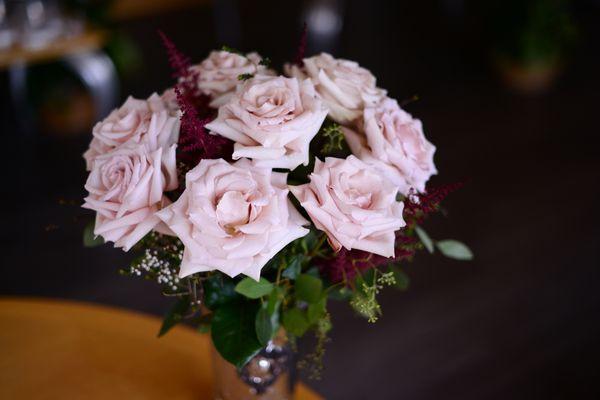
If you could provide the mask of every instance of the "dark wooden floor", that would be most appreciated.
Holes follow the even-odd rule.
[[[345,9],[345,23],[338,55],[356,59],[373,71],[392,96],[402,99],[418,94],[421,100],[406,107],[423,121],[429,139],[437,145],[436,163],[440,172],[434,184],[469,179],[469,185],[447,200],[448,216],[431,218],[427,227],[433,237],[464,239],[477,254],[474,263],[462,263],[424,254],[406,268],[413,283],[408,293],[388,291],[380,295],[384,315],[374,326],[356,317],[344,303],[333,305],[334,327],[325,362],[324,380],[310,384],[330,399],[600,399],[600,285],[600,153],[598,149],[600,93],[600,12],[591,2],[581,2],[578,9],[581,32],[579,44],[557,86],[543,96],[525,97],[504,89],[489,66],[485,41],[478,34],[482,22],[472,17],[451,17],[436,5],[350,1]],[[82,223],[72,218],[85,213],[76,207],[59,204],[59,198],[80,202],[85,174],[80,156],[89,138],[60,139],[18,137],[8,111],[3,118],[3,195],[0,294],[19,294],[80,299],[160,314],[170,305],[158,295],[153,284],[120,277],[115,271],[126,264],[129,256],[108,247],[89,249],[80,248]],[[200,10],[129,23],[122,28],[139,41],[149,61],[142,80],[125,82],[125,89],[140,97],[168,84],[168,68],[154,30],[161,26],[187,52],[199,60],[216,43],[210,10]],[[244,6],[242,15],[243,49],[255,48],[279,62],[293,53],[297,20],[293,6],[270,2],[252,7]],[[59,227],[48,232],[44,228],[51,223]]]

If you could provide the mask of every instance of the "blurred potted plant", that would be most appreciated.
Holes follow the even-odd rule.
[[[524,93],[535,93],[542,92],[551,87],[565,65],[568,52],[574,41],[576,34],[575,24],[570,13],[568,0],[507,0],[496,3],[491,9],[493,36],[493,58],[495,66],[506,84],[510,87]]]

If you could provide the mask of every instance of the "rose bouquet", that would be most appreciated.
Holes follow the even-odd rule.
[[[96,211],[95,223],[85,229],[85,243],[107,242],[138,255],[123,273],[155,280],[165,295],[177,298],[160,331],[161,336],[178,322],[187,321],[210,333],[215,347],[224,359],[241,368],[281,331],[292,341],[310,331],[319,339],[311,360],[319,359],[331,325],[327,304],[330,299],[346,301],[372,323],[382,314],[376,296],[384,286],[406,287],[407,277],[401,266],[419,250],[438,251],[456,259],[469,259],[472,255],[466,246],[454,240],[432,241],[421,227],[426,217],[437,210],[442,199],[459,185],[426,188],[427,180],[437,172],[433,161],[435,147],[424,137],[422,124],[377,86],[373,74],[356,63],[322,54],[306,58],[301,53],[295,63],[284,66],[285,76],[270,68],[269,60],[254,53],[244,54],[229,48],[212,52],[201,64],[193,65],[162,35],[176,79],[174,87],[143,100],[131,98],[93,128],[93,140],[84,156],[89,173],[84,207]]]

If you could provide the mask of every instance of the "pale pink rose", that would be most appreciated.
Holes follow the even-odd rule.
[[[121,247],[127,251],[161,222],[156,215],[157,211],[169,201],[162,193],[178,187],[175,159],[176,144],[165,150],[159,148],[149,154],[143,144],[136,147],[123,147],[105,155],[97,156],[85,186],[89,194],[85,199],[83,207],[97,212],[95,224],[94,234],[115,243],[115,247]]]
[[[303,79],[307,77],[312,80],[318,92],[329,109],[329,115],[335,121],[341,124],[349,124],[361,117],[365,107],[376,104],[380,99],[386,95],[386,91],[377,87],[375,78],[367,69],[360,67],[357,62],[341,59],[336,59],[325,52],[319,55],[304,59],[302,68],[295,65],[286,65],[285,68],[288,75]]]
[[[240,54],[221,50],[223,51],[212,51],[206,59],[199,64],[192,66],[192,70],[198,73],[198,77],[197,86],[201,93],[210,96],[212,99],[210,106],[216,108],[226,103],[234,92],[238,84],[240,83],[239,76],[247,74],[252,75],[274,75],[273,71],[260,64],[262,58],[256,53],[250,53],[245,56]]]
[[[172,87],[167,89],[162,93],[161,97],[167,109],[171,114],[175,115],[179,112],[180,108],[177,98],[177,95],[174,88]]]
[[[431,176],[437,173],[433,160],[436,148],[425,138],[421,122],[400,108],[396,100],[386,98],[376,106],[366,108],[361,126],[364,135],[347,128],[342,128],[347,142],[353,153],[365,162],[374,166],[398,187],[400,192],[406,196],[412,187],[420,192],[424,192],[426,183]]]
[[[289,188],[309,215],[316,227],[327,234],[329,242],[336,252],[343,247],[347,249],[357,249],[388,257],[394,256],[395,231],[406,225],[402,217],[403,203],[396,200],[397,188],[370,166],[352,155],[346,159],[326,158],[324,163],[316,159],[314,171],[310,176],[310,183]]]
[[[205,126],[214,134],[218,134],[234,141],[233,159],[246,158],[253,159],[258,167],[295,169],[300,164],[308,165],[309,159],[309,144],[320,128],[327,114],[327,110],[316,93],[310,80],[300,81],[294,78],[259,76],[245,82],[226,105],[219,108],[218,118]]]
[[[88,171],[92,169],[94,159],[100,155],[110,152],[122,146],[136,146],[141,143],[150,151],[163,147],[168,147],[177,142],[180,124],[178,111],[170,109],[164,100],[156,94],[152,94],[147,100],[141,100],[129,97],[121,107],[112,111],[105,119],[97,123],[93,129],[93,137],[89,148],[84,154]]]
[[[186,189],[177,201],[157,214],[181,240],[185,247],[180,272],[181,277],[204,271],[219,270],[232,277],[243,274],[259,281],[261,268],[277,253],[290,242],[307,234],[309,230],[301,226],[308,223],[294,208],[287,196],[286,174],[273,172],[269,169],[256,167],[246,158],[231,165],[222,159],[214,160],[204,159],[186,175]]]

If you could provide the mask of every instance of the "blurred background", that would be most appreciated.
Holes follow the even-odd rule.
[[[276,67],[293,58],[304,21],[308,28],[308,55],[320,51],[355,60],[372,71],[389,94],[401,102],[419,96],[404,107],[424,123],[426,135],[438,148],[435,161],[440,173],[432,181],[432,185],[468,180],[467,186],[446,199],[447,215],[430,218],[425,226],[435,239],[456,238],[469,244],[477,258],[468,264],[423,254],[405,268],[412,282],[407,292],[384,291],[380,296],[384,316],[373,326],[355,315],[346,304],[332,304],[334,328],[325,358],[325,371],[321,380],[306,382],[328,399],[600,399],[600,271],[600,153],[597,144],[600,97],[600,0],[460,0],[398,1],[366,0],[249,1],[235,0],[65,0],[0,0],[0,111],[2,191],[0,295],[44,296],[104,303],[162,316],[172,303],[158,293],[153,283],[120,276],[117,272],[132,257],[107,245],[91,249],[82,247],[82,230],[92,214],[80,209],[86,176],[82,154],[91,138],[91,125],[131,95],[142,99],[174,83],[157,30],[162,30],[197,63],[212,49],[226,45],[270,57]]]

